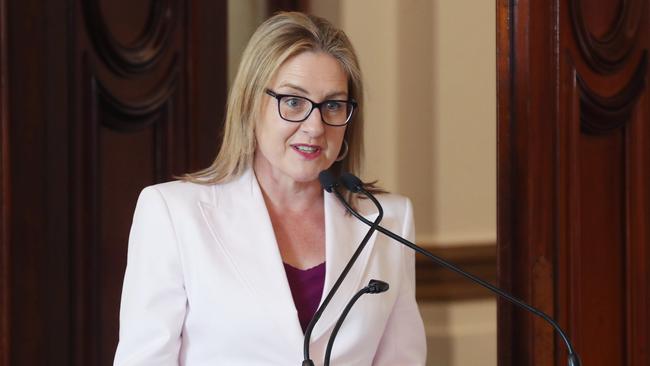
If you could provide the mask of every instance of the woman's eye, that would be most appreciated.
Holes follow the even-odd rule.
[[[289,98],[285,98],[284,103],[287,107],[294,108],[301,108],[304,104],[304,100],[300,98],[288,97]]]
[[[334,112],[339,110],[343,107],[342,105],[343,103],[335,101],[329,101],[327,102],[326,103],[326,107],[328,111],[330,111]]]

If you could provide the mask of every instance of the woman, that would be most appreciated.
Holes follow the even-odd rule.
[[[114,365],[301,365],[303,333],[321,298],[327,293],[368,229],[348,214],[336,200],[319,186],[318,173],[329,168],[336,174],[358,171],[362,144],[362,115],[357,105],[363,95],[359,65],[347,36],[324,20],[299,13],[279,13],[260,26],[248,44],[229,96],[223,146],[211,167],[177,181],[148,187],[141,193],[134,216],[121,304],[120,339]],[[340,331],[332,355],[332,365],[424,365],[425,350],[424,331],[414,296],[414,257],[411,251],[383,236],[373,236],[312,332],[311,358],[320,365],[331,330],[349,299],[373,277],[390,283],[389,292],[363,297],[357,302]],[[382,225],[404,236],[413,238],[413,222],[410,201],[397,195],[380,194],[385,213]],[[355,200],[357,208],[372,221],[377,212],[368,200]]]

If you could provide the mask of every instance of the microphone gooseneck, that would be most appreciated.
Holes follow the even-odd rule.
[[[568,353],[568,366],[581,366],[581,362],[579,357],[565,332],[561,328],[558,323],[545,313],[535,308],[521,300],[495,286],[467,272],[437,256],[381,226],[377,225],[376,230],[421,254],[438,264],[454,272],[487,289],[512,303],[540,317],[549,323],[558,333],[566,345]],[[361,182],[358,178],[349,173],[342,174],[341,179],[345,187],[353,192],[360,192],[373,201],[374,204],[380,207],[379,203],[373,195],[356,182]],[[367,225],[372,225],[374,224],[362,216],[353,208],[348,203],[340,193],[335,188],[332,191],[344,206],[348,212]]]
[[[370,222],[370,228],[357,248],[341,273],[310,321],[305,331],[303,347],[303,358],[302,366],[313,366],[314,364],[310,357],[310,353],[309,348],[313,329],[336,292],[340,286],[370,238],[375,231],[383,217],[383,211],[380,207],[379,213],[374,222]],[[328,171],[324,171],[319,174],[319,180],[323,188],[329,192],[337,192],[336,187],[338,186],[337,179]]]
[[[389,289],[389,284],[383,281],[371,279],[368,285],[357,292],[351,299],[346,306],[334,327],[327,344],[324,362],[324,366],[329,366],[330,363],[331,353],[336,336],[345,319],[353,306],[361,296],[367,293],[372,294],[376,294],[384,292]]]

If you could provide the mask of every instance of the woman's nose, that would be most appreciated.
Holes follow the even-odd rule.
[[[321,113],[319,108],[314,108],[306,120],[301,123],[301,130],[306,133],[308,133],[312,136],[319,136],[324,132],[325,124],[323,123]]]

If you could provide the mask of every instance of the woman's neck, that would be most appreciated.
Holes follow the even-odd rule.
[[[254,169],[257,180],[266,201],[267,205],[271,205],[276,209],[297,213],[305,212],[314,209],[314,206],[322,202],[323,196],[323,192],[319,182],[316,180],[308,182],[297,182],[284,175],[275,175],[265,169]]]

